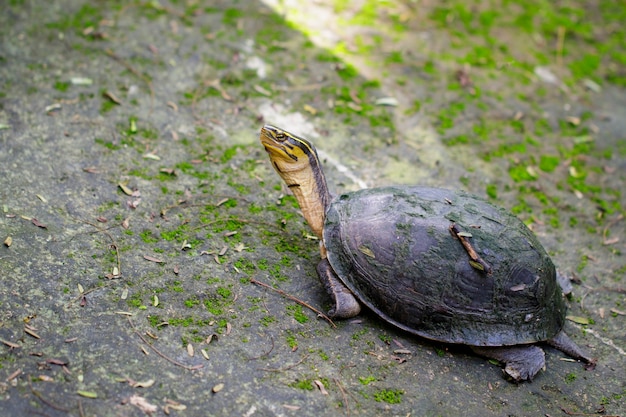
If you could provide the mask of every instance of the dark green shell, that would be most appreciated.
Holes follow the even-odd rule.
[[[336,198],[327,212],[324,235],[329,262],[339,277],[360,301],[388,322],[419,336],[439,341],[479,346],[498,346],[530,343],[550,339],[560,331],[564,323],[565,306],[552,261],[532,232],[514,215],[485,201],[464,193],[429,187],[385,187],[344,194]],[[491,275],[471,266],[469,256],[459,240],[451,234],[450,227],[454,222],[461,231],[471,233],[469,241],[482,259],[492,266]]]

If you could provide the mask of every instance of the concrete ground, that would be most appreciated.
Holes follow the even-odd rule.
[[[620,2],[572,2],[567,6],[538,2],[310,2],[200,1],[142,2],[63,0],[52,2],[5,0],[0,15],[0,235],[0,415],[15,416],[140,416],[144,415],[313,416],[505,416],[626,415],[626,319],[625,250],[626,105],[623,22],[626,9]],[[300,215],[296,203],[272,169],[258,140],[259,129],[266,121],[311,138],[318,147],[333,192],[397,183],[430,185],[468,190],[517,213],[539,237],[560,270],[574,281],[565,331],[599,360],[596,369],[587,371],[560,352],[546,346],[547,366],[531,383],[514,384],[503,379],[501,368],[465,348],[421,340],[390,327],[370,313],[331,325],[294,299],[324,311],[330,304],[315,275],[319,247]]]

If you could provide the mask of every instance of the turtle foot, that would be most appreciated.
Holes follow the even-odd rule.
[[[477,354],[505,363],[504,373],[517,382],[527,380],[531,381],[540,370],[545,369],[545,353],[541,348],[531,345],[526,346],[498,347],[471,347]]]
[[[583,360],[586,364],[585,369],[590,370],[594,369],[597,361],[597,359],[593,358],[580,348],[575,342],[570,339],[564,331],[560,331],[555,337],[547,341],[548,344],[561,351],[576,359]]]
[[[343,283],[338,279],[329,263],[327,259],[322,259],[316,268],[320,279],[325,289],[332,299],[335,307],[328,311],[328,315],[333,318],[345,319],[357,316],[360,313],[361,307],[355,297]]]

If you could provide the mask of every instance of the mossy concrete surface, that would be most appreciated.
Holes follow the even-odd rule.
[[[299,416],[372,415],[457,416],[622,415],[626,412],[626,347],[625,233],[626,119],[624,5],[620,2],[392,2],[300,2],[100,1],[62,0],[54,2],[6,0],[0,15],[0,285],[0,414],[10,416],[125,416],[160,415]],[[591,372],[547,347],[547,369],[529,383],[513,384],[503,379],[500,367],[461,347],[421,340],[396,330],[367,312],[357,319],[329,324],[293,298],[325,311],[330,305],[315,275],[319,246],[299,214],[297,204],[272,170],[257,135],[265,121],[306,136],[318,146],[334,193],[396,182],[466,189],[513,211],[537,234],[561,271],[574,280],[566,329],[573,339],[599,359]]]

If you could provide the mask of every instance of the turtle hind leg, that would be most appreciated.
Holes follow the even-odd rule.
[[[519,346],[501,347],[483,347],[471,346],[472,350],[479,355],[494,359],[505,364],[504,373],[517,382],[527,380],[531,380],[540,370],[545,369],[545,352],[540,348],[533,345],[517,345]]]
[[[597,360],[591,357],[574,342],[573,342],[562,329],[555,337],[546,341],[549,345],[559,350],[576,359],[583,360],[587,365],[584,367],[589,370],[595,368]]]
[[[356,316],[360,313],[361,307],[357,300],[347,287],[340,281],[326,258],[320,261],[317,267],[318,275],[325,289],[333,301],[334,307],[328,313],[329,317],[344,319]]]

